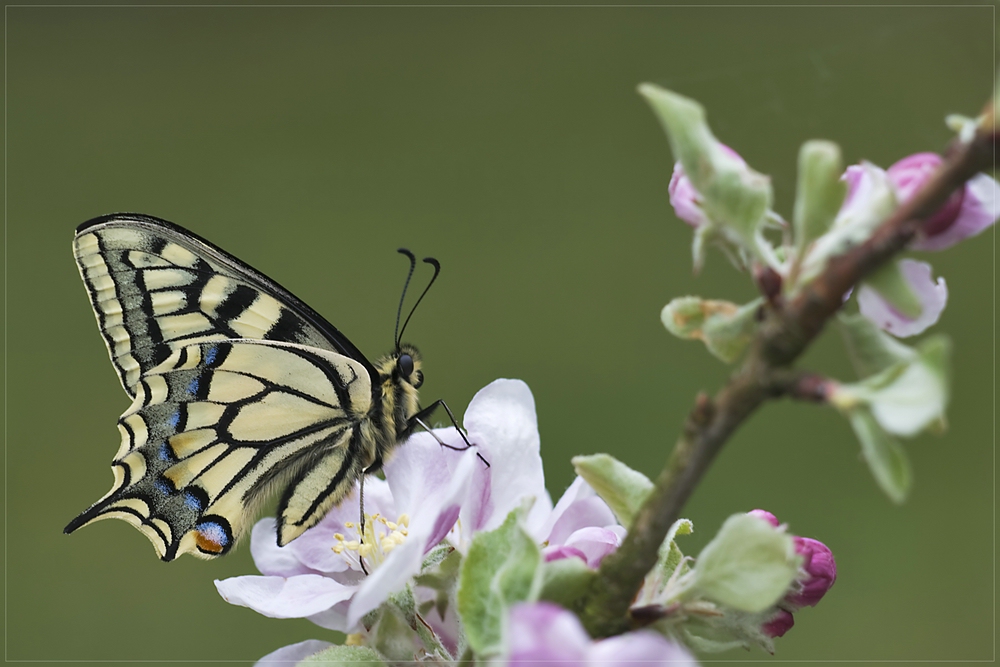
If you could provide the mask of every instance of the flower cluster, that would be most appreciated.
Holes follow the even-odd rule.
[[[730,364],[744,353],[771,308],[781,310],[782,304],[795,299],[823,272],[834,258],[867,241],[898,207],[918,194],[943,167],[940,155],[924,152],[905,157],[885,170],[867,161],[844,168],[839,147],[829,141],[808,141],[800,151],[796,199],[790,224],[770,208],[772,200],[769,178],[754,171],[739,154],[713,137],[698,103],[649,84],[640,88],[663,123],[677,159],[668,190],[675,214],[694,229],[695,269],[701,268],[708,244],[720,247],[735,265],[751,272],[763,297],[743,305],[691,296],[676,298],[660,314],[665,328],[680,338],[702,340],[711,354]],[[935,277],[930,263],[903,257],[880,267],[844,296],[845,302],[854,295],[858,314],[842,314],[837,318],[859,381],[846,383],[830,379],[817,382],[809,397],[827,402],[847,417],[877,483],[893,501],[902,502],[909,490],[911,477],[905,452],[895,437],[912,437],[928,429],[942,430],[949,393],[949,341],[941,335],[928,337],[912,347],[897,339],[920,335],[937,322],[947,305],[948,289],[944,277]],[[915,252],[940,251],[983,232],[1000,218],[1000,183],[984,173],[971,178],[922,223],[907,250]],[[969,141],[970,120],[962,125],[959,141]],[[776,227],[781,227],[780,240],[767,236]]]
[[[369,477],[364,488],[364,529],[359,521],[357,492],[329,512],[319,524],[285,547],[277,547],[275,519],[262,519],[252,530],[251,551],[261,575],[236,577],[215,582],[220,593],[227,601],[275,618],[307,618],[319,626],[348,633],[353,644],[386,649],[379,632],[379,607],[409,592],[424,622],[433,630],[434,638],[410,637],[413,655],[454,654],[464,641],[454,603],[455,566],[444,562],[467,554],[479,534],[495,530],[526,501],[531,505],[520,520],[545,563],[571,559],[593,569],[618,546],[626,533],[609,507],[582,478],[577,478],[553,507],[544,485],[534,404],[529,388],[520,381],[498,380],[480,391],[471,401],[465,419],[470,438],[490,465],[486,468],[474,453],[442,448],[437,439],[450,443],[462,442],[454,428],[413,435],[385,465],[385,480]],[[268,659],[296,660],[328,647],[325,643],[308,642],[276,651]]]
[[[348,633],[346,645],[313,640],[281,648],[262,659],[259,664],[300,661],[309,658],[393,664],[412,661],[450,662],[469,649],[477,657],[514,665],[556,660],[585,664],[696,664],[685,644],[709,651],[756,644],[770,651],[781,620],[775,615],[816,603],[836,577],[832,558],[820,543],[789,537],[775,521],[735,515],[697,559],[683,556],[674,538],[692,532],[690,521],[680,521],[665,539],[660,561],[650,574],[634,608],[637,620],[655,606],[659,614],[645,630],[594,642],[568,607],[603,559],[621,545],[629,522],[653,483],[607,454],[573,459],[579,475],[554,506],[544,487],[534,401],[525,383],[499,379],[476,394],[464,418],[472,441],[490,464],[487,468],[472,451],[456,451],[439,445],[462,442],[455,428],[413,435],[385,465],[385,478],[365,481],[364,525],[357,519],[356,495],[332,510],[320,523],[284,547],[277,546],[274,519],[262,519],[252,531],[251,550],[261,575],[236,577],[215,582],[225,600],[275,618],[307,618],[322,627]],[[828,563],[825,588],[819,584],[822,563]],[[715,641],[702,637],[709,626]]]

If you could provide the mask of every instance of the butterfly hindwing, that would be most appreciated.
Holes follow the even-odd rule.
[[[317,522],[347,491],[374,456],[370,439],[363,436],[358,426],[371,409],[371,384],[364,364],[340,354],[304,345],[255,340],[229,339],[178,346],[166,359],[142,373],[134,383],[134,402],[118,421],[123,441],[113,463],[115,482],[111,491],[67,526],[67,533],[94,520],[113,517],[125,519],[145,534],[165,561],[185,552],[209,558],[227,552],[245,531],[257,507],[271,489],[290,483],[279,512],[289,540]]]
[[[308,306],[272,280],[207,241],[171,223],[153,217],[136,214],[114,214],[89,221],[78,228],[74,244],[74,254],[113,363],[126,392],[134,398],[139,377],[161,363],[180,347],[202,341],[245,338],[281,341],[325,349],[354,359],[363,365],[371,380],[377,378],[377,371],[346,337]]]

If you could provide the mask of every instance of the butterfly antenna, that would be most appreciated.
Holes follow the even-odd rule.
[[[397,338],[397,350],[403,333],[406,327],[417,307],[436,280],[440,272],[441,268],[439,261],[434,258],[428,257],[423,259],[423,262],[430,264],[434,267],[435,271],[434,274],[426,287],[417,300],[403,324],[402,328]]]
[[[394,339],[395,348],[398,350],[401,336],[400,329],[400,322],[402,309],[409,283],[415,270],[416,258],[412,252],[405,248],[400,248],[396,251],[406,256],[410,261],[410,268],[406,279],[397,311]]]

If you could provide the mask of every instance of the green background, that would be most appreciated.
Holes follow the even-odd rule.
[[[714,251],[702,277],[690,272],[690,229],[675,219],[666,194],[672,159],[661,129],[634,87],[653,81],[702,101],[716,134],[774,180],[777,209],[790,216],[798,146],[819,136],[840,142],[849,163],[866,157],[883,167],[912,152],[943,149],[950,136],[941,119],[948,113],[977,114],[993,83],[993,9],[983,7],[537,8],[11,7],[7,9],[7,241],[6,650],[8,659],[255,659],[283,645],[331,634],[303,620],[272,620],[222,601],[211,580],[256,572],[245,544],[224,560],[159,562],[144,537],[122,522],[104,522],[64,537],[64,524],[107,490],[118,437],[114,420],[128,405],[109,363],[70,253],[73,228],[93,216],[115,211],[143,211],[187,226],[280,281],[338,326],[372,357],[388,349],[405,263],[394,251],[400,244],[441,259],[444,272],[407,331],[426,357],[424,398],[445,397],[460,415],[474,392],[497,377],[523,378],[536,396],[548,488],[556,498],[572,479],[571,455],[605,450],[652,476],[659,470],[697,390],[720,387],[728,370],[696,344],[672,339],[659,322],[659,310],[671,297],[692,293],[744,302],[754,296],[747,280]],[[952,297],[938,327],[955,340],[954,389],[948,434],[910,441],[916,484],[908,505],[892,507],[871,481],[847,423],[830,410],[799,404],[768,404],[729,443],[685,510],[697,527],[685,550],[695,554],[730,513],[762,507],[834,549],[840,580],[820,606],[800,612],[775,660],[991,659],[993,655],[993,454],[994,232],[931,258]],[[807,355],[806,366],[850,378],[838,337],[832,331]],[[770,660],[766,653],[735,651],[716,658]]]

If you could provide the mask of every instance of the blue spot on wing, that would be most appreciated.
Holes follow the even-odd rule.
[[[224,548],[229,542],[229,536],[225,528],[219,523],[215,521],[204,521],[195,526],[204,538]]]
[[[175,458],[173,452],[168,445],[165,443],[160,446],[158,453],[158,458],[162,461],[168,462],[173,460]]]
[[[204,359],[204,365],[211,366],[214,362],[217,356],[218,350],[217,346],[213,346],[208,348],[205,352]]]
[[[198,495],[189,491],[185,491],[184,496],[184,504],[189,508],[197,512],[200,512],[204,510],[203,501]]]
[[[176,411],[168,418],[167,422],[175,431],[180,420],[180,412]]]
[[[157,479],[154,485],[157,490],[165,495],[170,495],[175,489],[171,483],[162,477]]]
[[[196,396],[198,392],[200,380],[200,376],[195,376],[191,381],[188,386],[187,391],[191,396]]]

